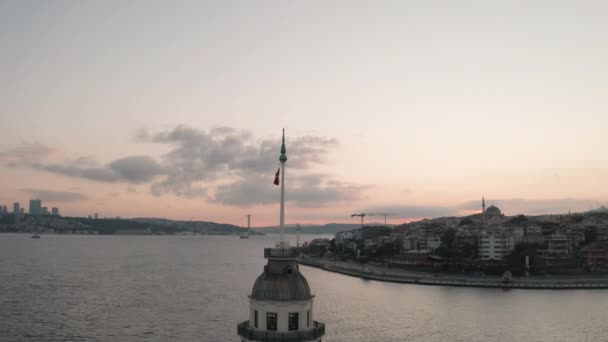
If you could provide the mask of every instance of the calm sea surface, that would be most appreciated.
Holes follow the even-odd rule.
[[[161,236],[67,236],[43,235],[40,240],[30,239],[28,235],[0,234],[0,341],[237,341],[236,323],[247,319],[249,291],[265,262],[262,249],[273,244],[275,236],[255,237],[245,240],[230,236]],[[608,341],[608,290],[544,291],[430,287],[367,281],[303,266],[301,270],[308,279],[315,295],[315,318],[328,324],[325,341],[568,341]]]

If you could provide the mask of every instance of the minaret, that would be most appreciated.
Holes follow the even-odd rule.
[[[297,223],[296,230],[296,247],[299,248],[300,246],[299,241],[299,237],[301,229],[300,225],[298,224]]]
[[[287,160],[284,135],[284,130],[280,158],[281,166],[280,241],[276,243],[274,248],[264,248],[264,257],[269,260],[262,274],[256,279],[249,299],[250,305],[249,320],[238,324],[237,330],[242,342],[277,342],[281,341],[300,342],[321,342],[325,332],[325,324],[313,320],[313,298],[307,280],[299,271],[299,267],[296,261],[299,255],[300,249],[289,246],[284,237],[284,204],[285,164]]]
[[[486,223],[486,219],[485,202],[485,197],[482,197],[482,223],[485,227]]]

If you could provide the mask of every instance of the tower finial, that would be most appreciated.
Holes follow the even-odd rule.
[[[287,160],[286,154],[285,139],[285,130],[283,127],[283,132],[281,148],[281,152],[280,159],[279,157],[280,162],[284,164]]]

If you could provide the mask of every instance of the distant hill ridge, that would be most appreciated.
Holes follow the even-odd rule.
[[[328,224],[318,225],[302,224],[300,232],[302,234],[334,234],[338,232],[360,228],[360,223],[349,223],[345,224],[339,223],[330,223]],[[280,232],[280,228],[276,226],[272,226],[270,227],[256,227],[256,230],[260,232],[272,234],[278,233]],[[295,225],[288,225],[285,229],[286,234],[297,234],[297,229]],[[371,223],[366,223],[366,225],[385,225],[379,223],[369,222]]]

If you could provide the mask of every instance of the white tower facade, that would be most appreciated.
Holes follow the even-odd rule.
[[[284,198],[285,164],[287,160],[284,137],[284,132],[280,158],[281,166],[281,199],[280,218],[281,232],[280,241],[276,243],[275,248],[264,248],[264,257],[269,260],[262,273],[256,280],[249,297],[250,301],[249,320],[238,324],[237,330],[242,342],[278,342],[282,341],[299,342],[321,342],[325,332],[325,324],[313,320],[314,311],[313,307],[314,295],[312,295],[307,280],[300,272],[296,261],[300,252],[299,248],[290,247],[284,238]]]

